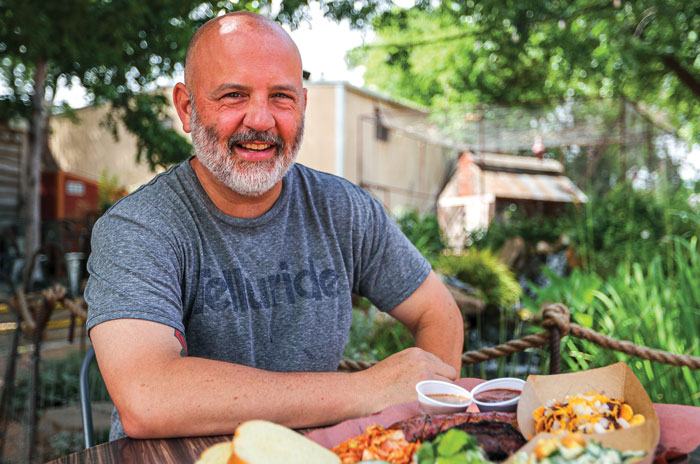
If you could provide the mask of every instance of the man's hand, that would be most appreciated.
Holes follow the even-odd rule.
[[[456,369],[431,353],[419,348],[409,348],[387,358],[367,370],[359,372],[355,375],[364,376],[367,388],[367,398],[371,401],[369,405],[371,409],[366,412],[371,413],[378,411],[391,404],[414,401],[416,397],[415,385],[422,380],[436,380],[453,381],[457,379],[458,374]]]

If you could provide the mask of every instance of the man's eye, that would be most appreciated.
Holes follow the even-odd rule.
[[[277,93],[272,96],[276,98],[281,98],[292,99],[292,96],[285,94],[281,93]]]
[[[241,93],[237,92],[230,92],[224,95],[225,98],[239,98],[244,96]]]

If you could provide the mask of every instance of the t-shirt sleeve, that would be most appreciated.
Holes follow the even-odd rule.
[[[157,212],[149,211],[150,208],[139,208],[136,213],[127,214],[112,210],[96,222],[91,239],[92,250],[87,265],[89,278],[85,293],[88,308],[87,331],[99,323],[115,319],[141,319],[162,323],[184,332],[182,317],[183,312],[180,283],[180,268],[174,245],[162,228],[158,227]]]
[[[387,311],[396,307],[408,297],[420,286],[430,273],[431,267],[429,263],[406,237],[390,217],[379,201],[368,196],[367,216],[359,259],[359,287],[353,290],[366,297],[380,310]]]

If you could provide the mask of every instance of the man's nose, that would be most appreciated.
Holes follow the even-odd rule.
[[[262,132],[270,129],[274,127],[275,121],[266,100],[263,101],[259,100],[252,100],[248,106],[245,117],[243,122],[245,126],[253,130]]]

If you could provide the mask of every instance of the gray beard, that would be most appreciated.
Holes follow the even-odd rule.
[[[303,135],[304,125],[304,118],[291,145],[287,146],[281,138],[265,133],[249,131],[231,136],[225,149],[218,143],[216,130],[212,127],[205,126],[200,123],[193,101],[190,125],[193,145],[196,154],[200,162],[221,182],[234,192],[240,195],[250,197],[257,197],[272,189],[277,183],[281,181],[297,157]],[[260,162],[250,162],[237,159],[233,154],[233,145],[242,141],[257,141],[262,141],[276,143],[278,152],[272,159]]]

